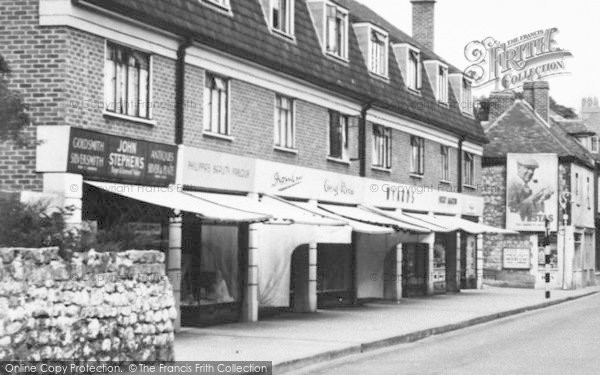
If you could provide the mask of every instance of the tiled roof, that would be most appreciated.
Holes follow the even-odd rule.
[[[549,125],[540,117],[534,111],[524,100],[517,100],[509,109],[487,128],[486,132],[489,142],[484,148],[484,158],[503,158],[509,153],[556,153],[560,157],[574,157],[590,167],[594,165],[593,157],[588,151],[561,128],[556,125]]]
[[[324,55],[305,0],[295,0],[295,42],[291,42],[270,32],[259,0],[230,0],[232,16],[216,10],[201,0],[86,0],[91,4],[184,37],[189,37],[199,43],[259,64],[362,102],[369,102],[378,107],[406,116],[481,144],[487,142],[483,130],[477,121],[463,115],[450,89],[450,108],[438,105],[425,73],[421,96],[413,95],[406,90],[391,47],[389,51],[390,82],[369,75],[353,27],[349,27],[349,64],[341,63]],[[393,42],[405,41],[420,46],[408,36],[392,26],[367,8],[353,0],[337,0],[341,5],[346,7],[363,21],[369,20],[390,32]],[[424,55],[436,58],[431,52],[423,49]]]
[[[552,120],[555,124],[559,126],[567,133],[571,135],[593,135],[597,133],[588,128],[584,120],[578,119],[563,119],[553,118]]]

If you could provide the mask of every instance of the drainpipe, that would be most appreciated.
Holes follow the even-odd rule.
[[[458,159],[457,157],[458,163],[457,167],[458,175],[458,179],[457,183],[458,183],[457,191],[458,193],[462,193],[463,189],[463,156],[464,158],[463,152],[463,148],[464,136],[459,137],[458,148]]]
[[[189,39],[187,39],[179,45],[177,52],[176,72],[175,113],[175,144],[179,145],[183,144],[184,121],[185,99],[185,64],[186,52],[193,42]]]
[[[366,177],[366,164],[367,144],[366,139],[367,117],[367,113],[372,107],[372,102],[369,102],[362,107],[361,112],[359,123],[359,144],[358,157],[360,164],[360,177]]]

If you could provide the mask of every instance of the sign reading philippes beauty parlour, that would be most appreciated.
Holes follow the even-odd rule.
[[[530,269],[531,266],[530,249],[526,248],[503,248],[503,269]]]
[[[175,146],[111,135],[71,127],[70,133],[67,166],[67,172],[81,174],[87,178],[135,184],[165,186],[175,182],[177,151]]]

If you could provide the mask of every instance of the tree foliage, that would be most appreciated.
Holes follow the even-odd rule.
[[[30,119],[27,113],[28,108],[21,95],[17,92],[9,88],[6,80],[6,76],[11,73],[9,67],[5,59],[0,54],[0,142],[11,140],[18,146],[22,147],[28,144],[27,140],[23,132],[24,128],[29,125]]]
[[[577,114],[573,108],[567,107],[557,103],[551,96],[549,105],[550,109],[559,115],[566,119],[575,119],[578,117]]]

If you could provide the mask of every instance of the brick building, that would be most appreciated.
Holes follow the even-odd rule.
[[[545,217],[549,220],[551,259],[551,286],[557,288],[578,288],[593,284],[595,280],[595,218],[597,214],[596,189],[596,160],[578,137],[590,136],[589,131],[582,131],[582,124],[578,121],[559,118],[549,110],[549,86],[545,81],[525,83],[522,99],[515,99],[515,93],[510,91],[492,93],[490,100],[490,121],[483,126],[490,141],[484,148],[483,169],[484,221],[488,224],[517,231],[514,235],[484,235],[484,276],[488,284],[524,287],[545,287],[545,261],[543,243],[546,228]]]
[[[486,137],[472,113],[470,80],[433,51],[434,1],[413,0],[415,39],[409,36],[369,9],[354,0],[229,0],[111,1],[31,0],[3,2],[0,6],[0,52],[11,66],[10,86],[22,92],[31,109],[33,125],[26,131],[40,143],[34,148],[19,149],[8,143],[0,145],[0,190],[32,190],[56,195],[62,202],[78,208],[70,221],[102,230],[125,228],[144,237],[142,246],[160,247],[167,253],[175,294],[188,325],[240,319],[257,320],[259,306],[314,311],[317,305],[353,303],[365,299],[437,293],[482,285],[482,233],[496,230],[480,224],[484,202],[478,190],[482,179],[481,158]]]

